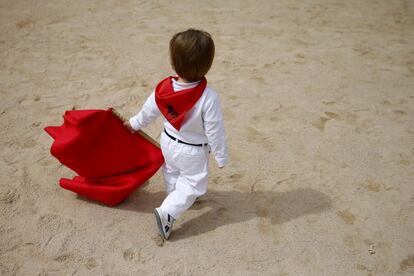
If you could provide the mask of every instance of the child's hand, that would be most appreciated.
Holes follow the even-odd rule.
[[[138,131],[134,129],[133,129],[130,123],[128,122],[130,121],[126,121],[125,120],[124,125],[131,133],[135,133]]]

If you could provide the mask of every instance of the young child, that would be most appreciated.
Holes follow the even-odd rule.
[[[219,167],[224,167],[228,160],[227,148],[222,113],[219,98],[216,92],[207,86],[206,74],[212,65],[215,49],[214,42],[208,32],[192,29],[173,35],[169,47],[171,64],[178,77],[168,77],[158,83],[154,91],[146,101],[140,112],[124,124],[132,131],[136,131],[146,126],[162,114],[164,118],[164,129],[161,134],[160,143],[165,162],[162,168],[167,195],[160,207],[154,209],[154,213],[161,236],[165,239],[169,238],[174,221],[180,217],[195,202],[196,198],[206,193],[207,187],[209,154],[212,149]]]

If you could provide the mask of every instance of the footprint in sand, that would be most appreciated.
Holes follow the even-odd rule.
[[[337,113],[331,112],[324,112],[326,116],[327,116],[331,119],[335,119],[339,118],[339,115]]]
[[[269,151],[273,151],[275,147],[274,143],[271,141],[268,140],[272,138],[271,137],[267,137],[262,133],[256,130],[256,129],[252,127],[248,127],[246,128],[247,132],[247,139],[250,143],[254,143],[263,148]]]
[[[302,54],[296,54],[295,56],[296,60],[294,60],[294,63],[297,64],[306,64],[307,62],[307,61],[306,57]]]
[[[229,120],[236,118],[236,116],[234,112],[228,109],[229,110],[224,110],[224,117]]]
[[[350,212],[349,210],[344,210],[346,211],[338,211],[337,214],[346,224],[353,225],[355,223],[356,219],[355,215]]]
[[[161,235],[157,233],[155,234],[150,238],[155,242],[155,244],[159,247],[163,247],[164,245],[164,239],[160,236]]]
[[[256,206],[256,208],[255,213],[260,217],[267,217],[269,214],[269,210],[265,207]]]
[[[26,98],[28,97],[20,97],[22,98],[18,99],[18,103],[19,105],[28,106],[33,104],[33,102],[39,102],[41,98],[40,96],[35,96],[31,99]]]
[[[23,20],[21,20],[15,23],[16,27],[19,29],[28,28],[32,28],[33,26],[33,22],[31,20],[27,19]]]
[[[75,258],[74,254],[68,253],[70,254],[63,254],[58,256],[54,258],[54,260],[59,262],[61,263],[73,261]]]
[[[326,128],[325,127],[326,122],[330,120],[330,118],[322,117],[320,117],[320,118],[312,123],[312,125],[316,128],[317,128],[321,131],[322,131]]]
[[[136,257],[137,254],[135,253],[134,249],[130,248],[125,251],[124,250],[123,257],[124,259],[128,261],[133,261]]]
[[[394,106],[394,107],[406,104],[409,101],[406,99],[399,99],[397,100],[392,101],[388,100],[381,101],[381,105],[382,103],[383,105],[391,107]]]
[[[69,254],[62,254],[65,250],[67,244],[68,244],[70,236],[70,233],[66,232],[62,232],[52,236],[48,239],[43,247],[42,252],[46,255],[55,259],[59,259],[61,262],[65,262],[70,256],[62,257]]]
[[[129,96],[128,97],[128,101],[133,103],[136,104],[140,103],[141,101],[141,97],[135,93]]]
[[[232,174],[227,177],[233,182],[236,182],[240,180],[241,178],[242,180],[243,175],[239,173],[234,173],[236,174]]]
[[[396,100],[392,100],[394,101],[386,100],[381,101],[381,104],[389,108],[396,108],[391,110],[392,118],[390,119],[394,120],[397,120],[405,116],[407,113],[405,110],[401,109],[400,109],[402,105],[404,105],[409,101],[406,99],[400,99]],[[383,115],[388,114],[390,113],[384,112],[380,112],[379,115]]]
[[[213,178],[213,182],[214,184],[218,184],[221,180],[221,178],[222,177],[218,176]]]
[[[90,270],[98,266],[98,265],[97,261],[93,258],[88,258],[85,263],[86,268],[89,270]]]
[[[27,140],[23,143],[22,148],[25,149],[32,148],[36,146],[37,144],[37,140],[33,139],[28,139],[30,140]]]
[[[323,101],[321,102],[325,105],[333,105],[337,102],[333,101]]]
[[[246,128],[248,136],[248,138],[252,140],[255,139],[256,139],[256,137],[260,136],[260,132],[258,131],[254,128],[249,126],[249,127]]]
[[[57,215],[53,214],[44,214],[38,218],[36,226],[36,232],[51,235],[55,235],[59,233],[61,233],[61,231],[66,231],[70,230],[73,226],[73,224],[71,220],[67,220]]]
[[[224,207],[220,207],[216,212],[216,213],[218,216],[222,216],[224,212],[225,213],[228,209]]]
[[[20,196],[17,192],[18,191],[12,190],[6,190],[8,191],[0,192],[0,203],[3,203],[10,204],[16,201]]]
[[[369,180],[367,184],[366,183],[365,187],[368,191],[375,192],[379,192],[381,188],[381,185],[379,183]]]
[[[403,110],[392,110],[392,112],[394,115],[392,119],[395,120],[397,120],[401,118],[405,115],[406,115],[406,112]]]
[[[326,124],[329,120],[336,120],[344,122],[352,126],[357,127],[356,129],[358,133],[361,131],[361,128],[366,131],[365,129],[369,126],[369,121],[360,123],[358,123],[358,117],[356,114],[349,112],[342,112],[340,116],[338,113],[327,111],[323,113],[327,116],[325,116],[321,117],[317,120],[312,123],[312,125],[316,128],[320,129],[322,132],[325,128]]]
[[[265,220],[264,219],[260,219],[258,225],[256,226],[258,230],[260,235],[265,236],[269,234],[271,229],[271,227],[269,223]]]
[[[402,165],[407,166],[411,164],[410,159],[411,158],[407,155],[402,153],[399,153],[400,160],[397,161],[398,164]]]
[[[369,269],[365,266],[361,264],[356,264],[356,266],[355,266],[357,270],[364,271],[372,271]],[[368,275],[372,275],[370,274],[372,273],[368,274]]]
[[[400,264],[400,270],[403,271],[407,271],[405,270],[410,269],[414,267],[414,254],[412,255],[407,256],[407,258],[401,261]]]

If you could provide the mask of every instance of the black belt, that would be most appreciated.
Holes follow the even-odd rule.
[[[167,132],[165,128],[164,130],[165,134],[170,138],[175,141],[178,141],[178,143],[186,144],[187,145],[196,146],[200,147],[208,145],[207,143],[203,144],[193,144],[182,141],[174,137]]]

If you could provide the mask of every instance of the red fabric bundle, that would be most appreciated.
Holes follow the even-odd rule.
[[[45,131],[55,140],[51,147],[51,154],[63,164],[79,174],[72,179],[60,179],[60,186],[89,198],[111,206],[118,204],[154,174],[160,167],[164,161],[161,151],[157,145],[139,134],[133,134],[123,126],[123,122],[114,114],[112,109],[106,110],[74,110],[65,112],[63,125],[46,127]]]
[[[202,95],[206,87],[207,83],[205,76],[196,87],[188,89],[178,91],[174,91],[172,84],[172,77],[170,76],[161,81],[155,88],[155,99],[158,107],[161,112],[173,127],[179,131],[183,122],[185,118],[186,113],[194,106]]]

